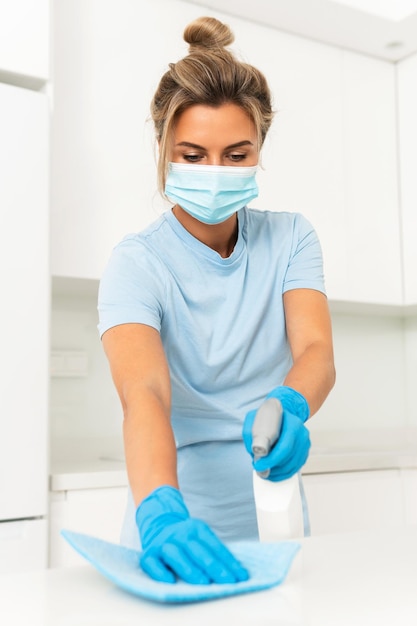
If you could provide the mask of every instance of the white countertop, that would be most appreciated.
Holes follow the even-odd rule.
[[[371,430],[318,431],[313,428],[311,435],[312,445],[309,458],[303,469],[304,474],[316,474],[332,472],[361,471],[391,469],[417,468],[417,429],[410,428]]]
[[[379,470],[386,469],[417,468],[417,429],[400,429],[396,430],[366,431],[311,431],[312,446],[309,458],[303,469],[303,474],[315,474],[337,472]],[[117,487],[127,486],[127,476],[121,442],[108,439],[94,439],[90,439],[57,441],[53,443],[50,474],[50,490],[55,491],[64,491],[74,489]]]
[[[73,439],[59,440],[52,442],[52,452],[50,466],[50,491],[62,491],[82,489],[89,489],[127,486],[127,474],[125,464],[122,441],[105,438],[84,438],[80,439]]]
[[[148,602],[120,590],[89,565],[77,567],[0,576],[0,623],[9,626],[127,626],[169,625],[228,626],[234,622],[239,626],[352,626],[416,626],[417,619],[417,527],[407,527],[398,534],[395,530],[305,538],[287,578],[282,585],[269,590],[202,603],[173,606]]]

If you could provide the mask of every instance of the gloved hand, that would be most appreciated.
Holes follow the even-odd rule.
[[[281,402],[283,409],[283,414],[281,430],[278,440],[268,455],[254,462],[253,466],[256,471],[270,470],[267,479],[276,482],[289,478],[298,472],[307,460],[310,447],[310,441],[309,430],[303,425],[309,416],[309,408],[306,400],[301,394],[289,387],[279,386],[269,393],[267,398],[276,398]],[[257,410],[252,410],[246,415],[243,428],[243,438],[245,446],[250,455],[254,458],[252,451],[252,428]]]
[[[236,559],[205,522],[191,517],[179,491],[171,486],[163,486],[156,489],[142,501],[136,512],[136,521],[140,534],[143,551],[140,560],[141,567],[152,579],[173,584],[177,577],[190,584],[230,583],[239,582],[249,579],[249,573]]]

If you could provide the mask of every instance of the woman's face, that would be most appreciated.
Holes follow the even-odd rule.
[[[232,103],[227,103],[217,107],[202,105],[194,105],[185,110],[178,118],[175,128],[172,152],[170,160],[177,163],[185,163],[209,165],[242,166],[248,167],[258,165],[259,152],[256,129],[254,123],[242,108]]]

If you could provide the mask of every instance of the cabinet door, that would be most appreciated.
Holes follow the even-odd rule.
[[[396,96],[395,68],[393,64],[350,52],[343,52],[343,136],[346,215],[345,220],[345,235],[347,246],[347,290],[344,299],[362,302],[402,305],[402,281],[399,206],[397,171]]]
[[[50,36],[49,31],[49,0],[17,0],[7,1],[0,2],[0,77],[4,72],[34,77],[46,80],[49,75],[49,65],[48,52]]]
[[[48,102],[43,94],[0,84],[0,281],[1,287],[0,310],[0,327],[2,331],[0,361],[0,519],[12,519],[45,515],[47,507],[47,456],[49,307],[48,172]]]
[[[54,114],[51,138],[53,154],[51,188],[51,262],[53,275],[94,279],[100,278],[113,247],[127,233],[139,231],[159,217],[165,206],[156,191],[156,173],[152,124],[148,122],[150,101],[157,84],[169,61],[174,61],[184,54],[180,34],[190,14],[190,19],[196,16],[197,8],[183,3],[180,11],[177,2],[164,3],[162,20],[160,3],[147,2],[145,11],[143,2],[129,2],[129,9],[121,10],[117,2],[86,2],[82,0],[65,0],[54,4]]]
[[[263,167],[258,173],[260,197],[251,204],[261,209],[281,211],[300,212],[311,221],[319,236],[323,249],[327,289],[330,297],[342,299],[347,289],[344,185],[343,181],[342,106],[342,77],[341,73],[342,53],[340,49],[276,31],[249,24],[239,37],[241,41],[250,41],[249,51],[255,62],[265,73],[273,94],[276,113],[273,126],[263,148],[262,163]]]
[[[312,535],[319,535],[329,533],[350,532],[380,528],[403,526],[404,522],[404,506],[401,485],[400,470],[384,470],[380,471],[354,472],[327,474],[306,475],[303,480],[309,509]]]
[[[50,567],[59,567],[86,563],[67,543],[60,534],[61,529],[66,529],[94,536],[116,544],[120,542],[120,535],[127,498],[127,487],[76,490],[65,492],[56,492],[51,494],[50,509]]]
[[[265,73],[274,95],[276,118],[264,148],[263,160],[264,170],[259,171],[260,197],[254,203],[260,208],[301,212],[310,219],[317,231],[323,247],[327,290],[330,299],[402,305],[400,226],[398,200],[395,69],[393,64],[279,32],[249,24],[238,29],[240,40],[256,41],[256,52],[251,53],[255,62]]]
[[[32,571],[47,568],[47,523],[45,519],[4,522],[0,523],[0,574],[16,572]]]
[[[416,277],[417,257],[417,165],[417,119],[416,115],[417,105],[417,53],[409,58],[397,64],[398,80],[399,147],[401,186],[401,206],[403,249],[404,275],[405,304],[417,304],[417,281]]]

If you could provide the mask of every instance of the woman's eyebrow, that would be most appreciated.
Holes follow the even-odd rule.
[[[202,146],[190,142],[184,141],[183,141],[176,144],[176,147],[187,147],[196,149],[201,150],[205,150],[207,149]],[[241,147],[248,145],[252,146],[254,145],[251,141],[247,140],[243,140],[243,141],[238,142],[225,147],[226,150]]]

